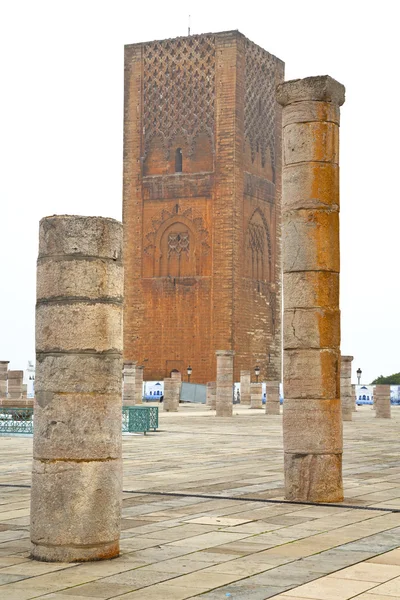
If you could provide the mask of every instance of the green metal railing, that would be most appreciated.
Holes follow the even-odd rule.
[[[124,406],[122,409],[122,432],[129,433],[141,432],[145,433],[151,429],[155,431],[158,427],[158,407],[138,406]],[[13,434],[17,433],[28,434],[33,434],[33,407],[28,407],[20,408],[0,407],[0,434]]]

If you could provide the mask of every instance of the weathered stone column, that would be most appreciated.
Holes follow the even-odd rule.
[[[251,405],[251,394],[250,390],[251,378],[251,372],[248,370],[240,370],[240,405]]]
[[[262,403],[262,384],[261,382],[259,383],[252,383],[250,384],[251,392],[251,403],[250,408],[253,409],[261,409],[263,408]]]
[[[225,417],[231,417],[233,413],[233,369],[234,351],[216,350],[217,364],[216,398],[216,416]]]
[[[107,559],[119,555],[120,518],[122,487],[121,434],[122,382],[122,296],[123,292],[122,237],[122,224],[112,219],[75,216],[52,216],[40,220],[39,253],[37,268],[35,419],[33,446],[33,466],[31,500],[31,527],[32,557],[39,560],[69,562]]]
[[[170,378],[164,378],[164,394],[163,409],[168,412],[177,412],[179,409],[179,405],[181,385],[181,374],[178,372],[172,372]]]
[[[339,107],[344,101],[344,86],[327,76],[290,81],[277,86],[277,100],[283,107],[283,214],[284,350],[284,379],[283,432],[285,463],[285,497],[289,500],[324,502],[334,502],[343,500],[342,469],[342,426],[340,396],[339,230],[339,168],[338,161],[339,121]]]
[[[340,390],[341,394],[341,398],[342,416],[343,421],[352,421],[352,416],[354,404],[354,398],[352,393],[351,378],[351,368],[352,364],[353,356],[341,356]]]
[[[21,399],[23,391],[23,370],[8,370],[8,397],[12,399]]]
[[[280,381],[266,381],[266,402],[265,413],[272,415],[280,415],[280,400],[279,389]]]
[[[215,410],[216,406],[216,382],[208,382],[206,386],[206,404],[211,410]]]
[[[123,406],[133,406],[135,403],[135,382],[136,362],[125,362],[123,370]]]
[[[135,387],[134,404],[138,405],[143,403],[143,393],[144,367],[141,365],[136,365],[135,372]]]
[[[0,398],[6,398],[7,396],[7,391],[8,371],[8,367],[9,361],[0,361]]]
[[[356,385],[354,384],[351,385],[352,391],[352,397],[353,405],[352,409],[354,413],[355,412],[357,411],[357,402]]]
[[[390,385],[376,385],[374,393],[374,405],[376,413],[376,418],[391,418],[390,390]]]

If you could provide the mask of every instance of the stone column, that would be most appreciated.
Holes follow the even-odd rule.
[[[125,362],[123,370],[123,406],[133,406],[135,403],[135,382],[136,362]]]
[[[376,385],[374,393],[374,405],[376,413],[376,418],[391,418],[390,390],[390,385]]]
[[[351,378],[351,371],[353,356],[341,356],[340,388],[341,397],[342,417],[343,421],[351,421],[354,405],[354,397],[352,393]]]
[[[23,391],[23,370],[8,370],[8,397],[12,399],[21,399]]]
[[[352,408],[353,412],[356,412],[357,410],[357,402],[356,385],[354,384],[351,385],[352,391]]]
[[[280,402],[279,389],[280,381],[266,381],[266,402],[265,413],[272,415],[280,415]]]
[[[252,383],[250,384],[251,394],[251,403],[250,408],[253,409],[261,409],[263,408],[262,403],[262,382],[258,383]]]
[[[177,412],[179,409],[179,405],[181,385],[181,374],[172,372],[170,378],[164,378],[164,394],[163,409],[168,412]]]
[[[0,398],[6,398],[7,396],[7,389],[8,371],[8,367],[9,361],[0,361]]]
[[[208,382],[206,388],[206,404],[211,410],[215,410],[216,406],[216,382]]]
[[[339,107],[344,101],[344,87],[327,75],[286,82],[277,87],[277,100],[283,107],[283,241],[284,329],[283,339],[284,355],[284,380],[283,431],[285,466],[285,497],[289,500],[323,502],[337,502],[343,500],[342,469],[342,427],[340,395],[339,228],[339,168],[338,151],[339,129]]]
[[[134,404],[138,405],[143,403],[143,382],[144,378],[143,375],[144,371],[144,367],[141,365],[136,365],[135,372],[135,385]]]
[[[240,405],[250,405],[251,401],[250,385],[251,383],[251,372],[248,370],[240,370]]]
[[[225,417],[231,417],[233,413],[233,369],[234,351],[216,350],[217,364],[216,398],[216,416]]]
[[[52,216],[40,220],[39,253],[37,269],[36,342],[36,394],[34,410],[33,466],[31,500],[31,527],[32,557],[39,560],[69,562],[107,559],[119,555],[122,478],[121,446],[122,442],[122,301],[123,297],[122,224],[112,219],[75,216]]]

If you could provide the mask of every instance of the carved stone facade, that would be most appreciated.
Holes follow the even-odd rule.
[[[216,381],[215,351],[222,347],[235,351],[235,380],[239,380],[239,371],[260,364],[263,378],[280,379],[280,199],[281,111],[275,100],[275,85],[283,80],[283,63],[236,31],[130,45],[126,47],[124,158],[125,292],[124,343],[125,361],[135,360],[145,365],[145,379],[167,377],[174,368],[184,374],[189,363],[193,367],[192,382]]]

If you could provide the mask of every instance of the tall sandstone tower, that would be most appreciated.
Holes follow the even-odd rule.
[[[123,206],[125,281],[124,356],[126,361],[136,360],[145,366],[145,378],[149,380],[167,377],[174,368],[185,374],[189,363],[193,369],[192,382],[215,381],[215,350],[235,350],[235,380],[239,381],[239,371],[259,364],[262,378],[279,380],[281,369],[281,250],[281,110],[275,99],[275,87],[284,79],[284,65],[281,61],[247,39],[238,30],[129,45],[125,49],[124,177],[124,202]]]

